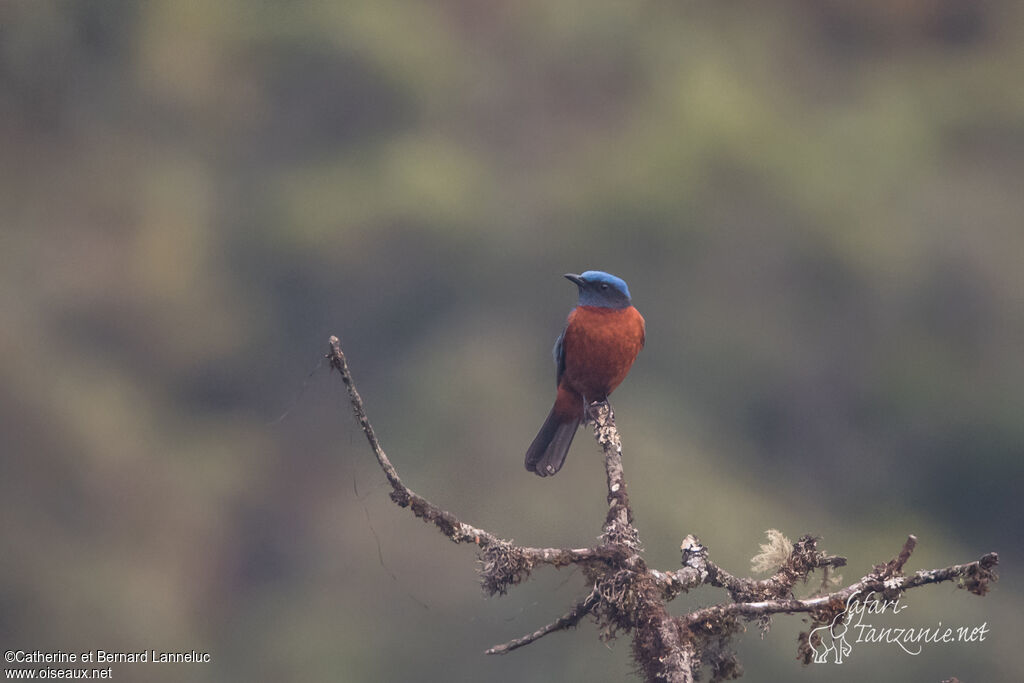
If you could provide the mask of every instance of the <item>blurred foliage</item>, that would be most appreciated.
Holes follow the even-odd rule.
[[[600,267],[624,276],[648,322],[648,346],[616,401],[639,524],[653,563],[673,567],[681,537],[696,532],[720,564],[742,574],[767,528],[824,535],[823,548],[850,556],[849,579],[895,553],[909,531],[922,538],[911,568],[967,561],[991,549],[1004,553],[1004,580],[985,601],[943,587],[912,596],[907,625],[990,623],[990,640],[973,646],[935,647],[918,658],[863,645],[844,666],[799,668],[794,660],[799,619],[782,617],[764,641],[748,634],[740,652],[749,680],[1020,680],[1021,589],[1013,581],[1024,537],[1020,490],[1024,466],[1024,10],[1013,0],[785,0],[774,3],[469,2],[41,2],[13,0],[0,4],[0,464],[0,643],[26,649],[208,649],[212,665],[114,671],[137,680],[609,680],[629,675],[626,643],[605,650],[586,626],[501,659],[483,658],[482,649],[545,624],[577,599],[581,578],[547,571],[499,601],[481,601],[470,549],[456,549],[389,503],[336,380],[314,364],[330,333],[339,333],[383,442],[410,486],[475,523],[530,544],[586,545],[603,519],[602,472],[582,434],[562,475],[542,482],[522,471],[522,454],[553,399],[549,348],[574,297],[560,273]],[[705,592],[682,600],[692,605],[720,598]]]

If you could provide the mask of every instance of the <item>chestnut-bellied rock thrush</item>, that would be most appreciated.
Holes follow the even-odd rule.
[[[565,277],[577,285],[579,293],[578,304],[569,314],[565,328],[555,342],[554,353],[557,370],[557,395],[554,405],[539,432],[527,451],[525,461],[526,469],[544,477],[557,473],[562,466],[579,425],[585,421],[585,409],[591,402],[602,401],[624,380],[645,341],[645,320],[632,304],[629,289],[622,279],[603,271],[587,271],[579,275],[566,273]]]

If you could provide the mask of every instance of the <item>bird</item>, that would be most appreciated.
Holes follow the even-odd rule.
[[[556,379],[557,393],[554,405],[526,453],[525,462],[526,469],[542,477],[553,475],[561,469],[579,425],[585,421],[587,404],[605,400],[624,379],[645,343],[645,320],[633,305],[626,281],[607,272],[591,270],[580,274],[568,273],[563,276],[577,285],[578,291],[578,304],[569,314],[564,329],[555,342],[553,353],[557,369]]]

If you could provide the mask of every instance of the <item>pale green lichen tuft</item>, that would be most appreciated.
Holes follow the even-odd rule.
[[[785,564],[793,552],[793,543],[779,531],[774,529],[770,529],[766,531],[768,542],[760,545],[760,552],[751,559],[751,571],[757,573],[774,572]]]

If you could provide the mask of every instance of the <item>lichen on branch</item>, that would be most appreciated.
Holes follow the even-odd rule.
[[[681,569],[663,571],[647,567],[631,507],[622,462],[622,443],[610,404],[605,401],[589,404],[587,414],[605,458],[608,510],[597,545],[580,548],[538,548],[521,545],[465,522],[411,490],[403,482],[378,441],[353,380],[338,338],[331,336],[327,358],[343,379],[355,416],[391,488],[390,499],[440,531],[453,542],[477,545],[481,584],[487,595],[500,595],[527,579],[538,565],[580,566],[591,590],[564,615],[531,633],[488,649],[485,654],[505,654],[555,632],[572,628],[589,615],[596,623],[601,637],[608,640],[626,632],[632,636],[632,653],[639,670],[648,682],[692,683],[706,667],[712,682],[739,677],[743,670],[732,648],[732,639],[743,630],[744,622],[756,621],[765,627],[773,614],[807,613],[815,625],[827,624],[842,611],[851,595],[880,593],[890,600],[913,588],[949,580],[973,594],[984,596],[996,579],[997,553],[988,553],[974,562],[907,574],[903,571],[917,544],[916,536],[910,535],[895,558],[876,566],[859,580],[842,589],[826,592],[831,583],[829,572],[846,564],[846,559],[817,549],[819,539],[805,534],[793,544],[776,530],[768,530],[768,541],[753,561],[754,571],[773,571],[772,575],[762,580],[734,576],[710,560],[710,550],[691,534],[681,544]],[[702,585],[726,590],[729,600],[679,616],[668,614],[667,602]],[[823,571],[822,594],[797,600],[793,588],[817,570]],[[801,633],[797,654],[808,662],[812,643],[807,633]]]

